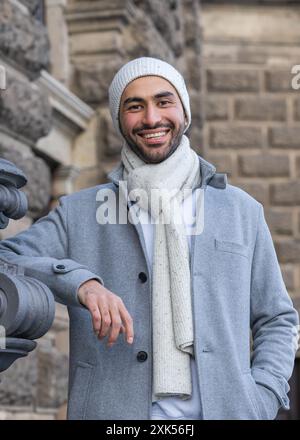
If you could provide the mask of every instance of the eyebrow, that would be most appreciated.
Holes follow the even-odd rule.
[[[159,99],[165,97],[175,97],[174,93],[168,91],[164,91],[154,95],[155,100],[156,99]],[[133,102],[144,102],[144,99],[140,97],[130,97],[126,99],[123,104],[124,106]]]

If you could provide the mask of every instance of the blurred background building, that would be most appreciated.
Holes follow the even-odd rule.
[[[11,221],[9,227],[1,233],[0,238],[11,236],[27,228],[56,204],[60,196],[104,182],[107,174],[118,161],[122,143],[114,132],[108,108],[108,87],[116,71],[127,61],[139,56],[156,56],[173,64],[184,74],[191,98],[193,121],[189,134],[194,149],[217,167],[217,171],[227,173],[230,183],[241,187],[263,204],[286,285],[296,307],[300,310],[300,91],[292,88],[292,67],[300,64],[300,2],[284,0],[250,1],[212,0],[0,0],[0,62],[7,70],[7,89],[0,98],[0,156],[13,162],[25,172],[29,180],[26,190],[29,201],[28,215],[20,221]],[[3,375],[0,387],[0,419],[65,419],[68,371],[68,318],[66,309],[57,303],[56,318],[51,331],[39,341],[38,348],[28,358],[18,361]],[[291,383],[291,410],[278,418],[300,419],[300,368],[298,359]]]

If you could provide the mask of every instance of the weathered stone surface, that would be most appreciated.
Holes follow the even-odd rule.
[[[190,89],[189,93],[190,101],[190,105],[192,118],[191,127],[190,126],[191,133],[197,129],[201,129],[203,125],[203,106],[199,97],[198,91],[194,89]]]
[[[121,66],[120,62],[113,61],[103,64],[76,64],[74,72],[74,89],[81,99],[90,104],[101,104],[108,101],[108,88],[115,74]]]
[[[277,241],[275,243],[275,247],[277,255],[279,262],[284,263],[300,263],[300,240],[298,239],[285,239],[287,240]]]
[[[98,163],[99,159],[99,137],[98,135],[101,116],[97,113],[90,119],[87,129],[77,136],[72,146],[72,161],[73,165],[79,168],[94,166]]]
[[[270,128],[270,134],[269,134],[271,146],[275,148],[300,148],[300,127],[294,126],[295,127],[284,126],[276,127]]]
[[[300,205],[300,183],[298,180],[292,181],[292,180],[286,183],[280,183],[272,184],[270,190],[271,188],[271,203],[278,205]]]
[[[6,406],[11,406],[28,407],[27,413],[28,409],[37,407],[44,408],[56,408],[63,404],[67,399],[68,361],[67,356],[61,353],[53,346],[40,342],[39,347],[26,357],[18,360],[1,376],[0,397],[1,405]]]
[[[50,48],[51,46],[50,55],[51,74],[59,81],[68,87],[70,72],[70,67],[69,52],[70,46],[67,22],[66,24],[65,7],[68,5],[66,0],[58,0],[53,1],[47,1],[47,5],[44,11],[37,10],[36,15],[40,15],[44,12],[48,33]],[[41,7],[42,3],[40,3]]]
[[[234,172],[234,165],[233,160],[231,155],[227,154],[210,154],[205,158],[210,162],[216,167],[217,171],[218,172],[225,173],[229,176],[231,176]]]
[[[291,67],[287,66],[286,70],[282,70],[266,72],[265,76],[266,86],[266,90],[272,92],[291,92],[293,91],[292,86],[292,82]]]
[[[160,34],[171,48],[173,52],[176,56],[181,56],[183,49],[182,26],[183,28],[181,9],[181,2],[178,0],[167,0],[163,1],[159,0],[134,0],[134,4],[143,10],[146,16],[150,17],[155,27]]]
[[[90,187],[97,185],[106,181],[106,177],[102,170],[103,164],[102,162],[100,166],[98,165],[94,167],[85,168],[81,169],[81,171],[75,183],[74,189],[77,190]]]
[[[49,45],[46,30],[41,23],[37,22],[31,15],[25,15],[18,7],[8,0],[3,0],[0,4],[0,54],[2,53],[9,58],[13,59],[16,63],[22,66],[25,70],[29,72],[32,77],[37,77],[42,68],[47,68],[49,61]]]
[[[297,279],[297,270],[295,266],[293,265],[286,265],[285,267],[281,267],[281,270],[284,282],[286,287],[288,291],[293,291],[297,289],[299,285]]]
[[[292,211],[288,211],[277,208],[270,208],[265,209],[265,215],[267,223],[272,233],[276,234],[289,235],[293,235],[293,218]]]
[[[22,358],[16,361],[5,373],[1,375],[0,394],[0,399],[1,405],[32,406],[34,405],[36,399],[38,375],[37,358],[37,350],[32,351],[26,358]]]
[[[300,177],[300,156],[296,157],[296,169],[297,177]]]
[[[182,15],[184,18],[184,44],[185,48],[184,52],[185,70],[183,73],[186,81],[189,93],[191,89],[194,93],[194,99],[195,103],[198,102],[198,107],[199,109],[203,107],[203,70],[201,62],[202,57],[201,53],[202,45],[202,29],[200,25],[200,4],[195,0],[189,0],[181,2],[182,8]],[[201,131],[202,125],[202,121],[194,121],[194,114],[192,109],[192,124],[191,135],[196,141],[201,142],[202,135]]]
[[[248,193],[258,201],[264,205],[267,205],[269,202],[269,188],[267,184],[268,183],[262,182],[264,183],[256,182],[246,182],[238,180],[232,184],[236,185]]]
[[[210,131],[210,146],[213,148],[261,148],[262,144],[262,132],[260,127],[250,127],[246,126],[244,127],[238,126],[231,124],[230,126],[229,124],[225,126],[213,126]]]
[[[285,155],[281,155],[259,154],[252,155],[243,155],[239,157],[239,168],[240,174],[245,176],[252,177],[262,177],[289,176],[290,170],[290,165],[289,158]]]
[[[27,160],[24,164],[23,168],[27,176],[29,176],[28,181],[28,185],[24,188],[24,192],[27,194],[29,206],[28,214],[34,219],[46,214],[48,210],[48,207],[51,195],[51,175],[50,170],[44,160],[38,157],[35,157],[31,160]]]
[[[37,385],[37,406],[45,408],[56,408],[62,405],[67,399],[68,375],[68,357],[57,350],[53,347],[42,347],[39,349],[38,364],[38,369],[39,373]]]
[[[201,22],[199,1],[195,0],[186,0],[181,2],[184,19],[184,30],[185,48],[194,50],[194,54],[200,55],[202,43],[202,30],[200,24]],[[195,57],[194,63],[198,64],[200,60],[199,58]]]
[[[0,156],[12,162],[24,172],[28,179],[28,182],[26,186],[23,190],[26,194],[28,198],[28,206],[29,204],[28,215],[35,219],[43,214],[45,214],[48,206],[51,193],[51,174],[48,166],[42,159],[28,153],[23,155],[18,151],[0,145]]]
[[[57,412],[56,415],[55,419],[58,420],[66,420],[67,416],[67,405],[66,403],[62,405]]]
[[[229,103],[227,99],[222,99],[215,97],[209,97],[211,98],[207,98],[204,104],[205,119],[208,121],[215,120],[227,120],[229,115]]]
[[[217,41],[219,45],[225,47],[229,57],[228,43],[239,47],[242,51],[249,46],[253,46],[258,53],[261,46],[266,47],[269,53],[275,45],[276,55],[279,53],[282,45],[286,53],[290,47],[295,47],[298,43],[300,38],[298,1],[268,0],[247,0],[241,1],[233,0],[203,0],[203,20],[206,33],[206,38],[212,41]]]
[[[36,412],[35,408],[32,408],[31,412],[28,408],[28,411],[22,411],[20,408],[16,409],[13,407],[8,409],[11,411],[1,411],[0,414],[0,420],[8,420],[12,421],[23,420],[55,420],[55,412],[44,413],[42,412]]]
[[[7,89],[4,94],[0,97],[0,124],[5,126],[10,129],[13,133],[18,134],[34,142],[40,138],[47,135],[51,128],[52,123],[51,108],[47,98],[40,89],[33,87],[30,83],[12,76],[8,74],[7,83]]]
[[[126,48],[126,52],[129,59],[132,59],[143,56],[150,56],[162,59],[168,62],[173,62],[175,58],[173,51],[166,40],[162,36],[154,25],[150,17],[146,15],[142,10],[136,8],[134,22],[124,30],[124,48]]]
[[[39,0],[19,0],[20,3],[24,4],[24,6],[26,6],[31,14],[34,14],[38,9],[41,3],[41,1]]]
[[[255,71],[239,69],[207,69],[207,85],[208,91],[213,92],[259,92],[259,72]]]
[[[203,131],[201,127],[193,126],[193,129],[187,132],[187,136],[189,137],[191,146],[195,150],[197,154],[203,156],[204,152],[203,143]]]
[[[26,216],[21,219],[17,220],[14,220],[10,219],[9,222],[8,227],[3,230],[0,231],[0,240],[15,236],[16,234],[21,232],[27,229],[31,226],[32,222],[32,219],[28,216]]]
[[[110,114],[108,110],[102,110],[99,114],[100,121],[99,126],[97,137],[100,144],[104,146],[104,153],[109,156],[114,156],[120,154],[122,146],[122,139],[118,136],[114,127],[112,121]]]
[[[235,104],[235,110],[236,118],[240,120],[273,121],[285,121],[287,114],[287,107],[286,100],[281,98],[279,99],[267,97],[256,97],[254,98],[248,97],[246,98],[242,98],[236,99]]]
[[[296,121],[300,121],[300,97],[299,99],[295,99],[294,104],[294,117]]]

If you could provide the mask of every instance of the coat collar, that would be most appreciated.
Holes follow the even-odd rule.
[[[213,186],[213,187],[221,189],[225,189],[227,182],[227,178],[226,174],[216,173],[216,169],[214,165],[211,164],[205,160],[200,156],[198,156],[200,164],[201,180],[199,188],[205,189],[207,185]],[[144,255],[147,266],[150,280],[152,271],[150,262],[148,256],[146,247],[145,240],[141,225],[138,221],[134,226],[135,226]],[[123,179],[123,171],[124,167],[121,161],[108,175],[108,179],[115,184],[117,188],[119,185],[119,181]],[[194,258],[195,238],[199,239],[199,236],[192,235],[191,254],[191,262]],[[128,207],[129,210],[129,204]]]
[[[201,175],[201,179],[200,188],[204,188],[208,185],[220,189],[225,189],[227,184],[227,175],[223,173],[216,173],[216,167],[198,155],[200,166]],[[117,186],[119,186],[119,181],[123,179],[123,171],[124,167],[122,162],[108,174],[107,178]]]

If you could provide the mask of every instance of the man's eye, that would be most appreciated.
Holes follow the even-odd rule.
[[[162,101],[160,101],[160,105],[165,106],[171,103],[169,102],[171,101],[164,100]]]
[[[132,111],[136,110],[139,110],[141,107],[141,105],[133,105],[129,107],[128,106],[128,110],[134,110]]]

